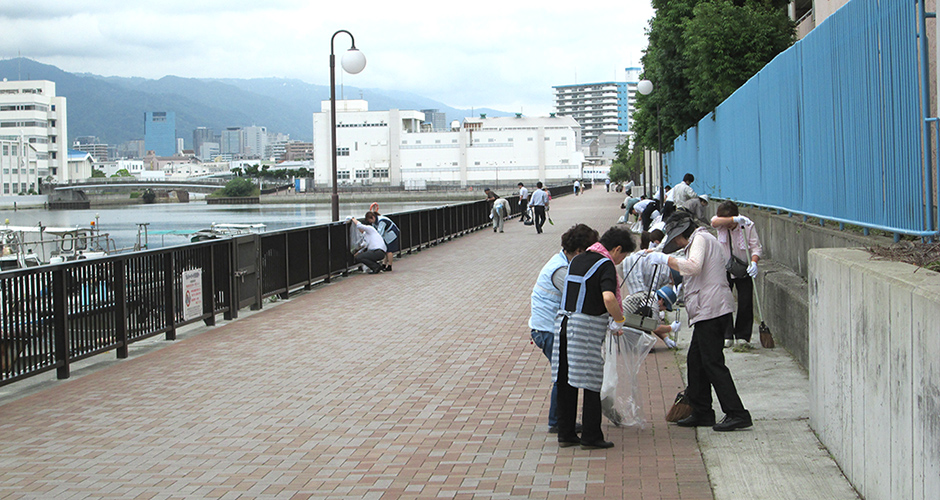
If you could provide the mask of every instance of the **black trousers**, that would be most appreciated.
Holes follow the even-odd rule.
[[[713,415],[712,402],[712,386],[716,393],[723,412],[727,415],[738,417],[749,415],[738,395],[730,371],[726,366],[723,352],[724,334],[731,326],[733,314],[729,313],[717,318],[696,322],[693,327],[693,333],[687,359],[688,383],[686,394],[695,415]]]
[[[728,273],[728,281],[732,289],[737,288],[737,314],[733,324],[725,333],[724,339],[742,339],[748,342],[751,340],[754,320],[753,307],[753,281],[751,277],[747,276],[743,278],[734,278]]]
[[[524,222],[527,218],[527,208],[528,200],[526,199],[521,199],[520,202],[520,207],[521,213],[520,222]]]
[[[567,341],[566,336],[568,318],[563,318],[560,331],[555,341],[559,342],[559,364],[557,378],[557,414],[559,431],[558,436],[559,441],[577,442],[579,440],[575,431],[578,399],[578,389],[568,383]],[[594,443],[603,441],[604,437],[601,427],[601,402],[599,392],[583,389],[582,427],[582,435],[580,441],[584,443]]]
[[[380,249],[374,249],[372,250],[368,250],[360,253],[355,256],[355,262],[364,264],[373,272],[382,267],[378,262],[383,260],[386,256],[386,252]]]
[[[535,221],[534,222],[536,227],[537,233],[542,233],[542,228],[545,222],[546,218],[546,213],[545,206],[538,205],[534,206],[533,205]]]

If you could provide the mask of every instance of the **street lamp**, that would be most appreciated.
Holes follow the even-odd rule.
[[[658,146],[657,150],[659,166],[661,197],[660,201],[664,203],[665,199],[665,187],[664,170],[662,158],[662,149],[661,134],[659,112],[659,106],[657,102],[656,109],[657,130],[658,142]],[[641,80],[637,85],[637,91],[644,95],[649,95],[654,89],[653,83],[649,80]],[[652,189],[652,175],[650,175],[650,185]]]
[[[337,162],[337,144],[336,131],[337,127],[336,118],[335,73],[335,62],[334,45],[335,37],[341,33],[346,33],[351,38],[351,48],[343,55],[341,63],[343,68],[347,73],[356,74],[362,71],[366,64],[366,57],[356,48],[353,35],[348,30],[337,30],[331,38],[330,68],[331,106],[332,168],[332,193],[331,197],[332,213],[332,220],[335,222],[339,220],[339,200],[337,187],[338,183]]]

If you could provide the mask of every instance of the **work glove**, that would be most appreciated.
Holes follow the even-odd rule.
[[[668,255],[660,252],[652,252],[646,254],[646,257],[652,265],[668,265]]]
[[[616,322],[613,317],[609,317],[608,324],[608,331],[617,331],[621,330],[623,326],[623,322]]]
[[[676,289],[676,293],[677,297],[681,297],[682,295],[683,288],[683,284],[681,283],[677,285]]]
[[[672,331],[672,332],[677,333],[680,331],[681,327],[681,322],[678,320],[672,323],[670,327]]]
[[[754,223],[748,217],[738,215],[740,216],[737,216],[733,217],[733,221],[737,224],[747,227],[753,226]]]
[[[758,273],[758,267],[756,262],[752,261],[751,262],[748,266],[746,271],[748,275],[752,278],[756,277]]]

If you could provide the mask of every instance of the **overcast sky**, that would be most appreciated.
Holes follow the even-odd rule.
[[[649,0],[594,0],[589,3],[518,0],[326,2],[322,0],[0,0],[0,58],[26,57],[72,72],[87,72],[107,76],[158,78],[165,76],[250,78],[263,77],[296,78],[312,84],[328,85],[330,38],[339,28],[349,30],[369,62],[361,74],[341,76],[345,85],[412,92],[457,108],[489,108],[542,116],[552,111],[554,85],[625,80],[625,67],[638,66],[646,42],[645,30],[653,13]],[[342,33],[336,37],[337,64],[351,41]]]

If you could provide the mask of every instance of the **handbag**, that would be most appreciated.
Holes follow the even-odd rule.
[[[692,406],[689,404],[685,395],[685,390],[678,392],[673,405],[667,413],[665,420],[668,422],[677,422],[692,415]]]
[[[734,256],[731,241],[732,237],[730,229],[729,231],[728,238],[729,250],[731,255],[725,266],[728,273],[735,278],[743,278],[747,276],[747,272],[748,264],[741,259]]]

